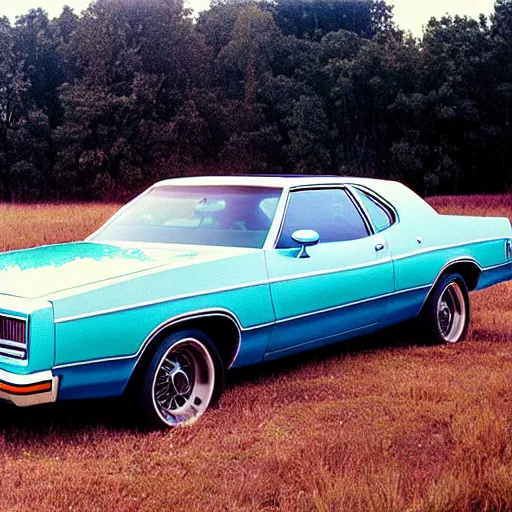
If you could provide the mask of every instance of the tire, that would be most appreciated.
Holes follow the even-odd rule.
[[[148,365],[141,381],[138,399],[139,424],[142,428],[152,430],[192,424],[211,406],[218,402],[224,388],[224,368],[216,347],[203,332],[195,330],[187,330],[171,334],[160,344]]]
[[[427,342],[435,344],[448,344],[463,341],[467,335],[470,317],[470,307],[469,294],[463,277],[457,273],[452,273],[442,276],[431,293],[420,315],[419,330]]]

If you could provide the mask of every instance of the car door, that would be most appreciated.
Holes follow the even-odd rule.
[[[394,291],[393,265],[388,245],[384,236],[375,232],[363,213],[363,209],[347,188],[341,187],[291,190],[289,196],[288,203],[280,235],[275,248],[265,253],[276,322],[268,347],[268,356],[304,345],[318,345],[334,341],[344,336],[357,334],[375,328],[385,313],[386,301],[381,299]],[[308,258],[299,258],[300,246],[291,238],[294,231],[302,229],[313,229],[321,236],[318,245],[307,248]]]

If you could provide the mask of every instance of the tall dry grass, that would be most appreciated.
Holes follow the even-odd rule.
[[[422,346],[406,331],[394,330],[269,365],[239,371],[233,374],[220,407],[207,413],[195,426],[164,433],[143,434],[132,429],[124,416],[130,406],[116,401],[73,403],[23,410],[0,407],[0,510],[25,511],[85,510],[92,511],[185,510],[218,511],[408,511],[413,512],[512,511],[512,284],[504,284],[472,295],[473,319],[470,340],[456,346]],[[1,249],[84,237],[114,210],[110,205],[78,206],[0,207],[3,223]],[[507,198],[433,198],[431,203],[443,212],[512,216],[512,205]],[[23,232],[33,233],[29,238],[17,238]]]
[[[0,217],[1,221],[0,238],[0,251],[4,251],[41,245],[78,240],[82,240],[94,231],[118,209],[120,205],[110,204],[92,204],[88,203],[60,204],[13,205],[0,203]]]

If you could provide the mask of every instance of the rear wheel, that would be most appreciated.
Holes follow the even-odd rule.
[[[211,405],[218,401],[224,386],[224,369],[216,348],[206,335],[198,330],[176,332],[165,339],[155,352],[145,372],[140,390],[139,401],[139,417],[141,425],[148,428],[163,428],[193,424]]]
[[[420,325],[422,332],[429,342],[436,343],[454,343],[462,341],[466,338],[469,324],[470,312],[469,294],[464,279],[460,274],[452,273],[441,277],[428,299],[420,316]]]

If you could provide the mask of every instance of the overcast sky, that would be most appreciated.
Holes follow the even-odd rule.
[[[465,15],[476,17],[481,13],[490,14],[493,10],[494,0],[394,0],[395,22],[403,29],[412,31],[415,36],[421,36],[422,28],[432,16],[439,17],[446,13]],[[0,15],[7,15],[13,22],[16,15],[25,14],[30,8],[43,7],[52,17],[58,15],[65,4],[70,5],[78,14],[89,4],[89,0],[0,0]],[[209,0],[186,0],[187,4],[197,11],[205,9],[209,6]],[[388,1],[393,4],[393,0]]]

